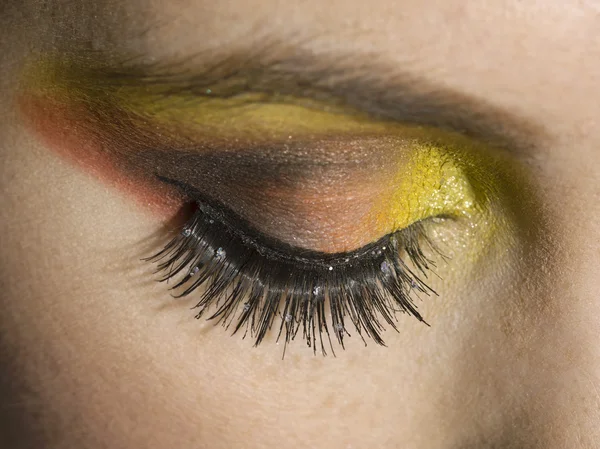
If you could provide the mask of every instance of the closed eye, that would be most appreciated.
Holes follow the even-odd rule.
[[[64,79],[50,78],[54,88],[25,91],[21,99],[24,112],[31,115],[40,132],[60,154],[141,199],[144,205],[160,203],[166,216],[187,200],[196,207],[186,226],[153,259],[165,280],[176,280],[177,296],[196,297],[197,317],[206,316],[261,343],[275,326],[286,345],[299,335],[315,350],[333,346],[332,339],[342,346],[351,334],[383,344],[384,328],[399,329],[399,313],[407,313],[424,322],[426,317],[417,310],[417,298],[433,294],[431,272],[441,253],[466,262],[448,271],[459,281],[500,242],[513,242],[517,221],[528,226],[535,221],[526,219],[525,179],[504,146],[497,146],[500,127],[486,126],[494,122],[478,108],[470,115],[464,107],[398,88],[406,97],[375,95],[370,98],[344,97],[344,84],[321,101],[323,85],[303,90],[312,100],[295,96],[299,93],[274,84],[248,85],[243,70],[239,81],[225,87],[217,78],[209,85],[187,77],[125,75],[106,70],[73,70],[70,65],[43,74],[67,72]],[[38,110],[65,126],[34,119]],[[68,129],[72,132],[56,141],[55,129]],[[491,143],[463,135],[487,135]],[[458,128],[465,133],[450,132],[447,128]]]
[[[366,342],[367,337],[384,346],[382,333],[386,326],[397,330],[397,313],[405,313],[425,322],[413,301],[414,293],[436,294],[424,280],[434,263],[423,251],[422,245],[427,243],[429,251],[433,248],[419,222],[355,250],[341,253],[325,253],[294,247],[263,234],[223,205],[205,198],[191,187],[163,177],[164,182],[177,184],[198,206],[192,217],[177,235],[157,254],[149,259],[157,264],[163,280],[179,279],[172,288],[178,292],[177,297],[187,296],[200,287],[205,287],[196,306],[198,319],[212,308],[212,313],[208,318],[231,328],[234,334],[241,331],[253,337],[256,345],[260,344],[278,319],[277,340],[283,338],[285,346],[299,334],[316,351],[318,347],[325,355],[327,346],[333,351],[332,336],[343,349],[345,337],[354,331]]]

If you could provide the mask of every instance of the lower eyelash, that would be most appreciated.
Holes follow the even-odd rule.
[[[295,339],[302,328],[301,336],[316,354],[317,346],[325,356],[327,344],[334,354],[331,333],[343,349],[345,338],[351,335],[348,329],[349,321],[365,344],[367,337],[384,346],[382,335],[386,324],[397,331],[397,312],[406,313],[427,324],[411,298],[413,294],[436,294],[420,277],[427,278],[427,272],[435,265],[420,248],[424,241],[435,250],[427,237],[422,224],[417,223],[352,252],[331,254],[299,249],[269,238],[229,217],[218,209],[204,202],[198,202],[194,215],[179,234],[155,255],[147,259],[157,264],[157,272],[162,274],[160,281],[178,280],[171,289],[182,290],[176,297],[186,297],[202,286],[206,286],[194,308],[199,310],[195,317],[200,318],[213,306],[217,310],[207,318],[228,328],[233,325],[232,335],[244,330],[243,337],[251,335],[258,346],[279,318],[277,340],[284,339],[284,355],[288,343]],[[412,270],[403,259],[403,255],[413,265]]]

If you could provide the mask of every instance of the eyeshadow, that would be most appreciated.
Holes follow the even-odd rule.
[[[256,93],[233,98],[212,98],[188,101],[180,96],[164,97],[151,111],[142,107],[154,97],[152,91],[146,99],[140,86],[103,96],[91,86],[90,93],[79,83],[72,91],[68,84],[55,86],[25,85],[20,100],[23,112],[32,128],[54,151],[136,198],[139,203],[166,217],[172,215],[188,199],[172,186],[159,181],[160,176],[181,181],[230,206],[234,212],[257,225],[260,230],[289,243],[327,252],[348,251],[430,216],[460,216],[479,212],[486,207],[490,195],[496,192],[494,168],[489,158],[477,156],[487,145],[456,133],[428,127],[374,120],[356,111],[344,111],[300,99],[280,98],[280,103],[258,102]],[[136,101],[137,93],[147,100]]]
[[[183,204],[184,199],[178,190],[159,181],[133,162],[125,153],[115,150],[113,145],[100,130],[100,126],[93,123],[87,110],[72,104],[66,104],[51,99],[22,96],[18,102],[26,124],[48,149],[84,171],[123,192],[129,197],[134,199],[143,208],[162,217],[170,217],[177,213]]]

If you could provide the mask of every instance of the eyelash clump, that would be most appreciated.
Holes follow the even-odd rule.
[[[425,234],[422,223],[415,223],[407,228],[388,235],[375,242],[350,252],[331,254],[296,248],[262,234],[240,218],[204,201],[197,201],[194,215],[178,234],[158,253],[146,260],[157,263],[157,272],[162,273],[161,282],[178,279],[171,289],[181,291],[174,297],[186,297],[203,285],[205,288],[194,308],[198,310],[196,318],[201,318],[213,306],[215,311],[208,318],[228,328],[233,327],[233,335],[243,330],[243,338],[249,334],[260,344],[279,318],[277,342],[283,337],[285,347],[301,332],[302,337],[316,354],[317,346],[325,356],[327,345],[334,352],[331,334],[344,349],[344,338],[350,336],[349,322],[366,345],[366,337],[385,347],[381,334],[387,325],[397,331],[397,312],[406,313],[427,324],[411,298],[413,294],[436,294],[420,277],[427,278],[427,272],[435,263],[422,252],[423,241],[436,250]],[[403,260],[403,255],[411,262],[412,268]]]

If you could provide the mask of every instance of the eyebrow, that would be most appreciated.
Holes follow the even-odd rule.
[[[229,98],[246,93],[260,93],[264,102],[278,102],[290,96],[315,104],[353,109],[377,119],[390,120],[408,124],[432,126],[457,132],[509,150],[527,151],[537,143],[545,133],[541,126],[529,120],[490,104],[486,101],[428,81],[413,74],[395,71],[380,64],[356,63],[357,58],[343,57],[324,58],[290,50],[291,57],[272,58],[266,61],[246,55],[234,54],[221,58],[210,56],[203,63],[202,56],[166,63],[144,63],[145,58],[140,57],[101,67],[93,78],[115,89],[125,85],[148,86],[166,96],[175,94],[196,98]]]

